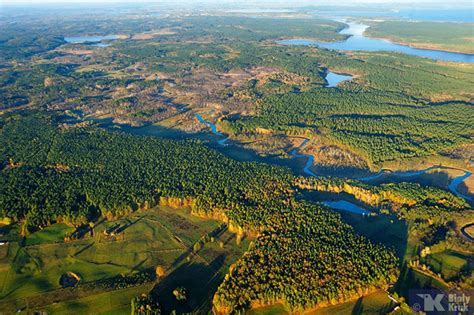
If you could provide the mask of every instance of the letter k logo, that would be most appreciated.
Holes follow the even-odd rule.
[[[436,296],[433,300],[433,297],[429,294],[418,294],[416,295],[424,299],[424,311],[428,312],[431,311],[445,311],[444,307],[442,306],[441,302],[444,296],[444,294],[436,294]]]

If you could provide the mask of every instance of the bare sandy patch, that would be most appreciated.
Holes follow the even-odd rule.
[[[147,40],[152,39],[159,36],[173,35],[177,32],[170,28],[165,28],[160,30],[154,31],[141,33],[135,34],[130,38],[133,40]]]

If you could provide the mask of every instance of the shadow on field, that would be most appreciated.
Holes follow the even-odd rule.
[[[341,210],[332,210],[339,213],[344,221],[352,226],[355,232],[368,238],[375,243],[380,243],[394,250],[399,258],[401,266],[407,249],[408,239],[408,226],[405,221],[399,219],[394,215],[389,215],[381,214],[374,216],[364,216]],[[378,210],[354,198],[354,196],[344,193],[321,192],[302,190],[297,198],[308,200],[312,202],[329,201],[336,201],[343,200],[354,204],[363,208],[377,213]]]
[[[212,297],[218,286],[222,280],[223,276],[219,271],[223,264],[225,259],[225,255],[220,255],[209,264],[192,261],[184,264],[179,267],[157,284],[153,289],[151,293],[159,303],[164,314],[168,314],[174,310],[178,313],[189,312],[193,311],[200,314],[206,314],[211,309]],[[178,287],[185,287],[187,294],[187,299],[184,301],[177,301],[173,294],[173,290]]]
[[[115,231],[116,234],[118,234],[124,231],[128,228],[134,225],[143,219],[146,216],[140,216],[139,218],[134,221],[129,221],[125,224],[122,226],[118,227]]]
[[[93,243],[88,244],[84,247],[75,253],[74,252],[73,257],[77,256],[93,246],[95,243],[95,241],[91,242]]]
[[[357,315],[362,314],[363,309],[363,305],[362,303],[363,299],[362,297],[358,299],[353,308],[351,312],[351,315]]]
[[[406,265],[402,267],[400,275],[397,282],[392,290],[397,293],[404,296],[408,296],[409,290],[414,289],[421,289],[438,287],[436,281],[430,277],[424,276],[418,273]]]
[[[400,177],[402,176],[396,176],[392,174],[388,174],[384,176],[377,180],[369,182],[377,185],[385,183],[392,183],[409,182],[418,183],[424,186],[433,186],[441,188],[446,190],[451,180],[448,174],[445,170],[433,170],[433,171],[414,176]],[[410,170],[407,172],[415,172],[415,170]]]
[[[404,257],[407,249],[408,239],[408,226],[405,221],[399,220],[394,216],[385,215],[371,216],[368,217],[341,211],[340,213],[342,218],[353,227],[355,232],[368,238],[375,243],[380,243],[394,250],[400,261],[400,268],[404,263]]]

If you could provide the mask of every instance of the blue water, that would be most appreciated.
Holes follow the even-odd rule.
[[[321,16],[352,17],[389,17],[412,20],[423,21],[455,22],[468,23],[474,23],[474,16],[472,8],[442,9],[395,9],[388,7],[385,8],[378,6],[378,10],[373,7],[369,8],[358,7],[348,10],[347,7],[334,8],[330,9],[325,8],[318,9],[312,12],[313,14]]]
[[[443,10],[437,9],[419,9],[409,10],[407,9],[398,11],[394,15],[399,17],[413,20],[428,21],[460,22],[469,23],[473,23],[474,19],[473,8],[459,9],[447,9]]]
[[[474,242],[474,237],[472,236],[466,231],[469,227],[474,226],[474,223],[469,223],[471,224],[468,224],[462,227],[461,230],[462,233],[466,238],[472,242]]]
[[[305,146],[309,141],[308,139],[305,139],[300,146],[299,146],[291,151],[290,153],[293,157],[300,158],[304,158],[308,159],[303,169],[303,172],[308,175],[316,177],[317,175],[313,172],[312,172],[310,168],[311,168],[314,162],[314,157],[313,155],[305,154],[297,154],[298,150]]]
[[[328,73],[325,78],[327,82],[326,88],[327,87],[336,87],[339,83],[353,79],[351,75],[339,74],[332,72],[328,72]]]
[[[102,43],[99,43],[91,45],[97,47],[103,47],[101,48],[108,47],[111,45],[109,44]]]
[[[117,35],[106,35],[104,36],[80,36],[64,37],[64,40],[69,43],[75,44],[86,43],[98,43],[104,40],[114,40],[119,38],[119,36]]]
[[[295,45],[316,46],[329,49],[348,51],[388,51],[408,54],[438,60],[470,63],[474,63],[474,55],[468,54],[457,53],[435,50],[414,48],[400,44],[396,44],[386,40],[365,37],[363,34],[368,27],[367,25],[355,23],[348,23],[349,27],[341,31],[340,34],[350,35],[350,37],[344,41],[334,42],[321,42],[304,39],[296,39],[282,40],[277,42],[278,44],[289,45]]]
[[[453,179],[450,183],[448,187],[449,190],[457,196],[467,200],[473,201],[474,199],[471,197],[463,194],[458,191],[457,188],[463,181],[472,175],[472,173],[470,172],[465,172],[465,174],[461,176],[459,176]]]
[[[425,169],[414,171],[397,171],[393,172],[388,170],[382,170],[375,174],[365,177],[356,178],[357,180],[364,181],[371,181],[379,178],[385,175],[395,176],[401,178],[407,178],[422,175],[432,170],[439,169],[456,169],[450,167],[438,165],[439,166],[432,166]],[[473,201],[473,198],[469,196],[463,194],[458,191],[457,188],[464,180],[470,177],[472,173],[468,171],[464,171],[464,174],[456,177],[452,179],[448,186],[449,191],[455,195],[469,201]]]
[[[228,139],[225,135],[219,132],[216,125],[210,122],[205,120],[200,114],[194,113],[196,114],[194,114],[198,121],[204,124],[210,128],[213,134],[214,134],[217,136],[226,137],[223,139],[219,140],[218,143],[220,145],[225,145],[225,144]]]
[[[357,178],[357,180],[364,181],[371,181],[379,178],[386,174],[387,173],[383,170],[382,170],[377,173],[376,174],[364,177]]]
[[[406,177],[411,177],[421,175],[427,173],[427,172],[432,170],[439,169],[447,168],[448,167],[438,166],[432,166],[425,169],[414,171],[401,171],[392,173],[392,175],[403,178]]]
[[[347,201],[341,200],[337,201],[323,201],[322,204],[326,206],[334,209],[346,211],[357,214],[364,215],[369,215],[372,213],[371,212],[352,203]]]
[[[385,175],[395,176],[401,178],[407,178],[422,175],[432,170],[439,169],[457,169],[449,167],[440,165],[435,165],[422,170],[410,171],[392,171],[384,169],[381,170],[377,173],[365,177],[353,178],[360,181],[365,181],[369,182],[379,178]],[[319,176],[311,170],[314,162],[314,156],[309,154],[299,154],[298,151],[309,143],[309,139],[305,139],[297,148],[293,149],[290,153],[293,157],[300,158],[306,158],[307,160],[305,165],[303,169],[304,174],[315,177]],[[459,197],[469,201],[473,201],[473,198],[469,196],[463,194],[458,191],[457,188],[463,181],[472,175],[469,171],[464,171],[463,175],[453,178],[449,184],[448,188],[450,192]]]

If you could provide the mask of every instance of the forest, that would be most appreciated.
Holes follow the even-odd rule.
[[[225,223],[238,235],[255,238],[247,253],[231,267],[227,276],[214,297],[214,305],[219,312],[226,313],[250,308],[254,303],[265,305],[283,301],[293,311],[342,302],[394,283],[398,275],[399,262],[393,251],[354,233],[351,227],[342,221],[339,214],[322,206],[295,199],[295,191],[299,189],[313,189],[330,192],[346,192],[373,206],[389,205],[407,220],[420,220],[436,213],[436,218],[442,220],[441,212],[450,220],[450,213],[464,212],[469,208],[465,201],[441,190],[412,184],[387,185],[379,187],[336,179],[295,177],[288,169],[251,162],[236,162],[208,148],[197,141],[175,141],[152,137],[135,136],[88,127],[80,127],[64,130],[59,129],[55,116],[27,111],[1,116],[1,170],[0,216],[8,218],[21,225],[20,234],[25,235],[61,221],[79,227],[102,217],[113,219],[141,209],[147,209],[159,203],[175,206],[190,205],[195,215],[216,218]],[[426,210],[420,205],[431,204]]]
[[[232,122],[228,127],[229,132],[235,134],[255,132],[255,128],[264,128],[284,133],[290,131],[295,127],[310,130],[315,134],[322,134],[337,143],[343,143],[350,146],[353,150],[367,156],[370,162],[376,164],[393,159],[423,156],[445,151],[470,141],[474,116],[473,107],[468,103],[454,104],[450,102],[437,105],[424,104],[397,93],[382,92],[375,90],[368,91],[329,89],[319,91],[273,96],[263,99],[260,106],[258,115]]]

